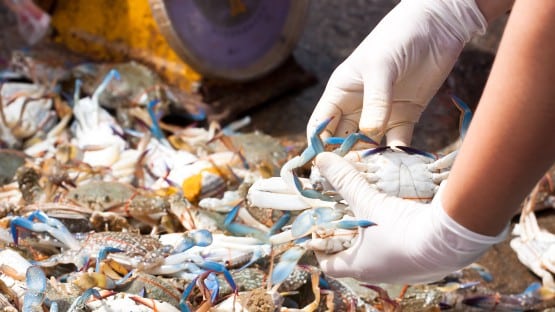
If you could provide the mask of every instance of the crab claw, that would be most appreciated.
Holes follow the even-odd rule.
[[[26,281],[27,289],[24,296],[23,311],[33,311],[42,310],[41,306],[45,298],[46,285],[47,281],[46,277],[44,273],[40,267],[36,266],[32,266],[27,269],[26,274]]]
[[[46,216],[46,223],[36,223],[29,220],[23,217],[15,217],[10,223],[10,228],[13,239],[16,245],[18,241],[18,227],[22,227],[29,230],[39,232],[46,232],[54,237],[59,240],[67,246],[72,249],[78,249],[80,246],[79,242],[76,240],[66,228],[62,226],[61,228],[51,225],[54,219],[50,218],[45,215],[40,217]]]
[[[108,247],[102,247],[98,253],[98,255],[96,261],[95,272],[100,272],[100,265],[102,260],[106,259],[108,253],[121,252],[123,252],[123,250],[117,248],[106,246]]]
[[[239,212],[241,205],[239,204],[234,207],[226,216],[224,220],[224,225],[225,229],[235,235],[246,236],[250,236],[262,239],[263,240],[266,238],[267,234],[260,230],[249,226],[234,222],[233,221],[236,217]]]
[[[338,220],[343,214],[332,208],[326,207],[318,207],[318,208],[307,210],[298,215],[292,225],[292,229],[291,229],[293,237],[297,238],[302,237],[312,232],[315,226],[323,224],[331,221]]]
[[[298,188],[296,184],[295,177],[293,173],[293,169],[301,167],[307,163],[311,160],[318,154],[324,151],[324,144],[321,139],[319,135],[323,132],[333,117],[327,119],[321,123],[317,126],[314,132],[310,137],[308,146],[300,155],[293,158],[283,165],[281,169],[280,174],[281,178],[291,187]]]
[[[238,290],[237,286],[233,279],[231,274],[223,264],[215,262],[205,261],[200,262],[196,261],[193,262],[203,269],[219,273],[222,273],[227,282],[234,292],[237,292]]]
[[[278,284],[283,282],[293,271],[297,264],[299,260],[304,254],[306,250],[302,247],[298,246],[294,246],[285,252],[281,255],[280,260],[273,269],[271,279],[272,285]]]
[[[189,249],[194,246],[205,247],[212,243],[213,239],[211,232],[205,229],[199,229],[201,230],[192,231],[188,232],[181,243],[174,248],[173,254],[183,252]]]

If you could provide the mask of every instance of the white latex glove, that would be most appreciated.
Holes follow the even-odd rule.
[[[347,161],[333,153],[320,153],[316,159],[316,165],[322,174],[350,205],[356,219],[367,219],[378,224],[362,230],[350,248],[335,254],[316,253],[323,271],[335,277],[352,277],[362,281],[410,284],[435,281],[454,271],[462,268],[478,259],[490,246],[503,240],[508,231],[508,227],[495,238],[475,233],[461,226],[444,212],[441,202],[442,186],[430,204],[426,204],[389,196],[372,188],[360,173]]]
[[[410,145],[414,126],[426,106],[448,75],[465,44],[475,35],[484,33],[487,26],[486,20],[473,0],[403,0],[391,11],[387,14],[346,60],[331,75],[326,88],[309,121],[306,134],[311,135],[317,125],[329,117],[335,116],[322,137],[337,136],[343,137],[358,130],[379,142],[387,132],[387,145]]]

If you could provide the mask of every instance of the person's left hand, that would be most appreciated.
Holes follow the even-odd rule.
[[[324,272],[336,277],[352,277],[365,282],[414,283],[434,281],[477,260],[490,246],[501,241],[507,233],[508,228],[497,236],[493,237],[475,233],[465,228],[447,215],[442,206],[442,186],[431,203],[426,204],[387,195],[379,192],[369,185],[366,179],[346,160],[335,154],[327,152],[319,154],[316,158],[315,164],[322,174],[347,202],[353,211],[356,219],[366,219],[374,222],[378,225],[362,229],[350,248],[334,254],[315,253]],[[322,242],[315,241],[308,244],[319,246]]]

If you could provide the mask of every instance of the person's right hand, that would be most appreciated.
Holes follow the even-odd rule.
[[[316,126],[329,117],[334,117],[321,137],[337,136],[344,137],[353,132],[359,131],[369,136],[379,143],[387,132],[387,145],[410,145],[414,125],[418,120],[421,113],[448,75],[465,44],[476,34],[484,34],[488,23],[473,0],[403,0],[389,13],[380,22],[354,51],[333,73],[322,96],[314,110],[307,127],[308,136],[312,135]]]

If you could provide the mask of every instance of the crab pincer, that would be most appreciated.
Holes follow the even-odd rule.
[[[201,229],[194,231],[189,231],[183,239],[174,249],[172,253],[174,254],[178,253],[183,252],[195,246],[204,247],[208,246],[212,243],[213,239],[211,232],[205,229]]]
[[[327,119],[320,124],[318,126],[310,137],[308,146],[300,155],[295,157],[290,160],[281,168],[280,175],[283,180],[291,187],[295,188],[297,190],[303,195],[304,191],[301,186],[302,186],[297,176],[293,172],[293,170],[304,165],[314,158],[318,154],[324,151],[324,144],[319,135],[322,133],[333,118],[333,117]],[[308,192],[307,197],[311,198],[312,193]]]
[[[30,214],[28,218],[20,217],[15,217],[10,223],[10,229],[15,244],[18,244],[18,228],[20,227],[37,232],[46,232],[60,240],[64,244],[73,249],[73,248],[78,249],[80,244],[60,221],[50,217],[38,210]],[[36,219],[44,223],[39,223],[31,222]]]

